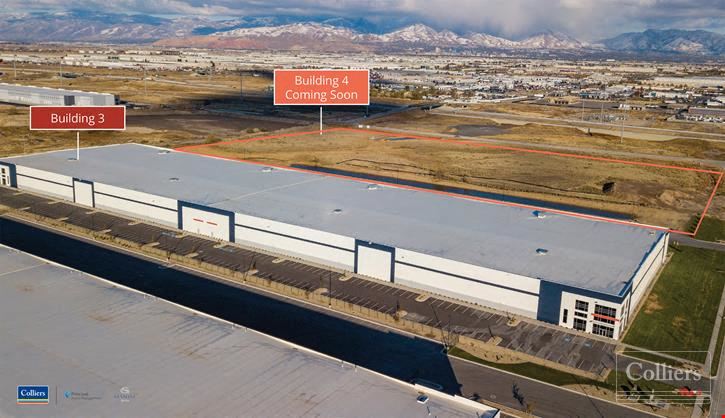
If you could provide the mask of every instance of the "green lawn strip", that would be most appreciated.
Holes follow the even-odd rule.
[[[650,362],[657,363],[663,363],[675,367],[680,368],[684,367],[685,363],[677,360],[655,354],[628,348],[621,354],[631,357],[642,359]],[[671,353],[676,356],[681,353]]]
[[[491,367],[559,386],[570,385],[588,385],[610,390],[615,392],[619,384],[619,390],[633,390],[633,385],[628,384],[633,382],[629,382],[624,371],[612,371],[604,382],[583,377],[530,362],[509,364],[504,364],[487,361],[471,354],[459,348],[455,347],[450,350],[448,354],[452,356],[468,360]],[[661,382],[640,380],[636,382],[642,394],[643,399],[651,390],[660,391],[670,391],[675,390],[675,387]]]
[[[725,318],[720,324],[716,347],[713,356],[711,371],[712,377],[717,375],[723,346],[723,342],[725,338]]]
[[[695,238],[701,240],[716,242],[721,240],[725,240],[725,221],[711,217],[705,217],[702,222]]]
[[[582,384],[595,386],[610,389],[614,389],[613,384],[583,377],[530,362],[509,364],[498,363],[487,361],[454,346],[448,353],[450,355],[509,372],[545,382],[558,386],[574,384]]]
[[[725,279],[725,258],[721,252],[687,247],[669,248],[673,255],[672,259],[665,268],[624,339],[624,343],[657,351],[681,351],[671,354],[700,363],[704,363],[715,321]],[[687,353],[682,351],[703,351],[695,353]]]

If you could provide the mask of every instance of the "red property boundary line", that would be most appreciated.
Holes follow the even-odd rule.
[[[371,180],[336,174],[319,172],[312,170],[252,161],[239,158],[225,157],[210,153],[199,151],[200,149],[219,145],[254,142],[263,140],[283,138],[342,131],[384,135],[401,138],[406,138],[495,149],[514,152],[537,154],[589,160],[639,166],[668,169],[717,175],[716,183],[710,194],[703,211],[693,233],[669,228],[610,218],[536,206],[532,205],[508,202],[487,198],[459,194],[381,181],[373,181],[378,184],[405,189],[414,190],[501,205],[521,208],[538,210],[580,218],[633,226],[669,232],[694,237],[698,232],[703,220],[709,209],[725,174],[725,172],[719,171],[652,163],[640,162],[610,158],[533,149],[496,145],[468,140],[456,140],[401,133],[394,133],[376,130],[340,127],[319,130],[287,133],[226,141],[206,144],[201,144],[179,147],[175,151],[233,161],[237,161],[259,165],[338,178],[370,184]]]

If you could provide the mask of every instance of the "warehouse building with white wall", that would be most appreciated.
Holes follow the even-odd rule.
[[[18,157],[0,158],[0,185],[31,191],[208,236],[340,268],[383,281],[393,282],[590,333],[619,338],[630,316],[665,260],[669,234],[665,231],[522,208],[320,174],[201,156],[136,144],[125,144],[84,149],[78,162],[73,149]]]
[[[12,84],[0,83],[0,102],[4,103],[33,106],[111,106],[116,104],[117,100],[116,95],[105,93],[85,92],[81,91],[30,86]]]

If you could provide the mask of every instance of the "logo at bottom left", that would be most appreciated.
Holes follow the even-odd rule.
[[[45,385],[19,385],[17,388],[17,404],[49,404],[49,386]]]

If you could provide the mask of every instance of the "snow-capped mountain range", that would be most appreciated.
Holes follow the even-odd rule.
[[[362,33],[348,28],[319,23],[294,23],[288,25],[245,28],[217,32],[208,35],[206,40],[213,44],[215,38],[222,38],[223,43],[231,39],[251,40],[288,38],[301,45],[308,41],[333,41],[342,42],[346,41],[371,46],[400,46],[436,48],[497,48],[526,49],[530,48],[557,49],[585,49],[588,45],[562,33],[550,32],[542,33],[520,41],[513,41],[483,33],[469,33],[465,35],[459,35],[449,30],[438,31],[428,26],[418,23],[385,34]],[[205,40],[197,38],[195,44]]]
[[[323,16],[250,16],[217,20],[201,17],[182,17],[174,18],[72,10],[61,12],[43,12],[4,14],[0,11],[0,41],[23,42],[155,43],[160,46],[189,47],[346,51],[444,50],[473,51],[494,49],[513,50],[547,50],[577,53],[611,51],[631,53],[648,53],[711,56],[725,56],[725,35],[708,31],[664,30],[647,30],[643,32],[628,33],[594,43],[583,42],[563,33],[549,31],[514,40],[477,32],[459,33],[449,30],[438,30],[426,25],[405,20],[387,19],[380,21]]]

